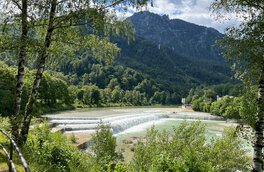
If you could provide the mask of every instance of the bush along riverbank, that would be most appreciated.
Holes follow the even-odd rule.
[[[211,113],[213,115],[221,116],[227,119],[235,119],[251,126],[254,126],[255,117],[254,117],[257,111],[257,101],[253,98],[257,96],[257,87],[252,87],[246,90],[240,84],[231,86],[226,85],[206,87],[202,87],[190,90],[189,94],[186,99],[186,103],[191,103],[194,111],[198,111]]]

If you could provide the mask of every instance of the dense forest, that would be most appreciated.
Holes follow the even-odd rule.
[[[66,76],[61,73],[51,71],[44,73],[43,79],[40,86],[37,103],[36,103],[38,114],[42,114],[46,112],[61,110],[71,109],[75,107],[89,107],[112,106],[138,106],[154,104],[176,104],[179,98],[174,94],[170,94],[169,92],[161,91],[154,81],[147,79],[141,74],[131,69],[120,66],[110,67],[112,66],[104,67],[97,65],[92,65],[93,72],[89,74],[85,73],[81,78],[74,78],[74,76]],[[5,98],[1,100],[1,106],[0,111],[2,115],[7,116],[12,112],[12,105],[14,97],[13,93],[15,86],[15,67],[9,67],[2,62],[0,64],[1,78],[0,86],[1,90],[0,95]],[[23,91],[23,98],[28,99],[30,86],[33,81],[32,76],[33,70],[26,69],[25,84]],[[24,100],[22,103],[22,109],[26,108]],[[80,83],[77,85],[71,85],[75,82]]]

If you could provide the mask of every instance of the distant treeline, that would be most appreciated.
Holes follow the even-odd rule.
[[[219,85],[210,86],[204,87],[199,87],[191,89],[186,99],[186,103],[191,103],[193,110],[197,111],[208,112],[214,115],[221,116],[225,118],[233,118],[235,119],[248,118],[249,114],[253,114],[256,110],[256,102],[251,104],[249,107],[248,101],[253,98],[256,93],[256,89],[252,88],[252,91],[246,94],[245,93],[244,88],[242,84],[221,84]],[[249,121],[250,124],[253,121]],[[245,119],[248,120],[250,119]]]
[[[147,79],[131,69],[125,69],[119,66],[113,69],[110,67],[108,68],[120,73],[113,75],[107,75],[107,73],[100,71],[102,68],[93,69],[91,73],[82,75],[84,76],[78,81],[76,85],[72,85],[73,80],[80,79],[74,76],[66,76],[61,73],[51,71],[44,73],[40,88],[36,105],[36,112],[34,113],[40,114],[51,111],[71,109],[75,107],[88,107],[111,106],[138,106],[156,104],[177,104],[180,97],[175,94],[160,90],[153,81]],[[15,88],[16,74],[16,68],[7,66],[4,62],[0,62],[0,104],[1,102],[0,110],[0,114],[8,117],[12,112]],[[30,89],[32,85],[34,73],[34,70],[25,69],[25,85],[23,89],[22,108],[23,110],[30,93]],[[97,86],[92,79],[95,74],[98,82],[96,83],[105,82],[104,85]],[[99,81],[98,75],[103,75]],[[92,68],[96,68],[95,64]]]

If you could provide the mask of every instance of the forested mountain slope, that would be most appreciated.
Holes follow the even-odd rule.
[[[197,85],[212,85],[222,83],[233,82],[230,78],[231,74],[230,70],[220,53],[220,49],[216,46],[215,42],[223,35],[214,29],[196,25],[177,19],[171,20],[166,16],[162,16],[148,12],[137,13],[127,19],[131,21],[135,28],[136,32],[136,37],[135,41],[130,41],[120,38],[111,38],[112,42],[116,43],[121,50],[112,67],[100,63],[91,57],[83,58],[79,58],[69,61],[58,69],[70,77],[70,81],[74,84],[94,84],[101,88],[105,88],[113,83],[117,86],[124,90],[136,90],[147,93],[149,98],[153,96],[155,92],[168,92],[166,93],[177,95],[177,103],[182,96],[186,96],[191,88]]]
[[[166,16],[162,16],[148,12],[141,13],[137,13],[127,19],[133,23],[136,31],[136,40],[128,43],[126,40],[118,39],[113,39],[121,49],[121,53],[115,63],[126,66],[145,74],[156,81],[162,90],[166,90],[170,92],[176,92],[177,95],[184,96],[191,87],[202,84],[211,85],[222,83],[232,82],[230,78],[231,72],[224,59],[221,55],[220,49],[216,45],[216,41],[222,37],[222,34],[214,29],[200,26],[176,19],[171,20]]]
[[[135,41],[130,41],[120,38],[111,38],[112,42],[116,43],[121,50],[113,64],[109,65],[100,62],[90,55],[83,55],[77,50],[76,57],[65,60],[60,60],[60,64],[51,64],[47,65],[47,69],[50,74],[54,75],[53,70],[64,73],[63,74],[54,76],[62,79],[70,85],[75,85],[82,90],[82,86],[90,85],[94,85],[99,89],[109,89],[110,94],[118,93],[120,101],[114,100],[111,96],[109,102],[128,102],[122,99],[126,91],[136,91],[143,94],[145,104],[141,102],[133,103],[133,105],[148,104],[152,103],[171,104],[180,103],[181,97],[187,96],[190,89],[198,85],[211,85],[234,82],[229,78],[232,75],[229,68],[220,54],[220,50],[215,45],[215,41],[222,37],[220,33],[213,29],[195,25],[181,20],[169,20],[167,16],[161,16],[147,12],[142,13],[137,13],[127,19],[133,23],[136,31],[136,37]],[[16,60],[2,55],[0,58],[11,66]]]
[[[121,55],[117,58],[117,63],[124,65],[149,75],[150,78],[157,79],[161,82],[169,83],[172,91],[179,91],[187,87],[192,86],[199,84],[214,84],[226,82],[230,81],[230,71],[226,64],[222,62],[203,60],[205,59],[195,59],[182,56],[177,54],[170,49],[166,47],[161,47],[160,49],[154,44],[141,38],[137,38],[135,42],[128,44],[124,41],[117,41],[119,46],[122,50]],[[179,90],[173,90],[172,87],[177,87]]]
[[[151,41],[157,45],[159,44],[167,47],[173,50],[177,54],[189,57],[209,60],[215,60],[219,61],[223,60],[221,54],[219,47],[215,46],[215,41],[223,37],[223,35],[213,28],[209,28],[190,23],[179,19],[174,19],[170,20],[166,15],[161,16],[153,13],[147,12],[143,12],[141,13],[137,13],[127,19],[132,22],[136,30],[137,37],[142,37],[146,39]]]

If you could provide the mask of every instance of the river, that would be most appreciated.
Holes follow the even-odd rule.
[[[118,108],[100,108],[82,109],[51,114],[43,115],[54,125],[53,131],[57,131],[59,130],[69,136],[73,133],[78,138],[78,144],[82,146],[91,139],[91,134],[94,132],[100,121],[110,125],[114,134],[117,138],[118,148],[124,148],[124,144],[123,141],[132,137],[139,137],[145,135],[147,129],[154,125],[157,130],[167,130],[171,131],[173,127],[177,127],[183,120],[188,121],[195,121],[199,120],[206,125],[206,136],[208,140],[216,137],[220,137],[224,129],[228,127],[235,127],[238,125],[231,121],[227,121],[222,118],[217,116],[213,116],[208,113],[196,112],[176,107],[157,107],[159,108],[151,107],[122,107]]]

